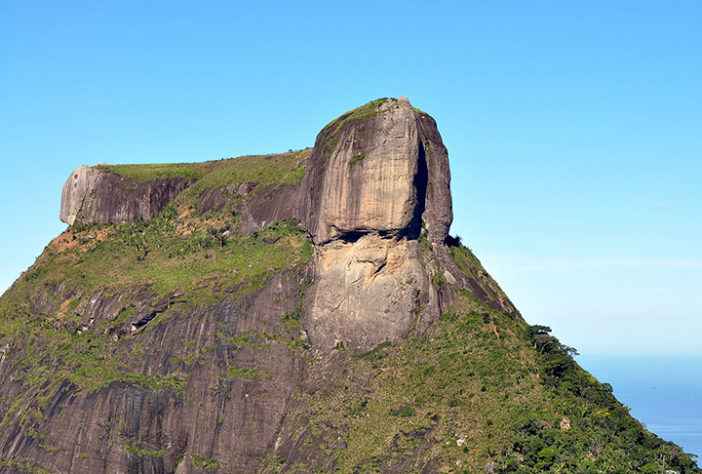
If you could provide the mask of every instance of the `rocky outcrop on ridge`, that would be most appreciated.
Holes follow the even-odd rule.
[[[384,341],[397,343],[414,327],[423,330],[439,315],[439,290],[430,284],[434,272],[440,271],[421,264],[420,234],[424,232],[433,246],[443,246],[452,218],[447,154],[435,125],[427,116],[414,110],[406,98],[374,102],[342,116],[323,129],[318,136],[308,163],[308,171],[302,184],[302,217],[315,243],[314,268],[315,285],[308,294],[305,306],[311,323],[310,331],[313,342],[327,349],[342,343],[359,350],[368,350]]]
[[[452,220],[448,156],[434,121],[427,115],[412,108],[406,98],[372,102],[361,108],[343,115],[325,127],[318,136],[308,164],[308,172],[303,182],[303,218],[316,244],[323,244],[332,239],[362,233],[373,233],[418,238],[423,223],[426,227],[433,242],[443,242]]]
[[[436,264],[423,265],[419,240],[421,234],[430,244],[424,259],[431,261],[430,253],[446,255],[445,242],[452,219],[448,155],[434,121],[430,116],[412,107],[406,98],[377,100],[341,116],[320,131],[306,166],[306,173],[300,185],[277,186],[269,185],[250,197],[246,191],[256,188],[256,183],[241,183],[235,191],[245,198],[238,201],[237,212],[242,218],[241,232],[258,232],[276,220],[295,218],[308,230],[315,245],[312,270],[316,284],[307,295],[304,308],[311,321],[310,335],[318,347],[328,349],[342,343],[360,350],[367,350],[384,341],[399,342],[413,327],[423,332],[439,314],[441,298],[432,280],[442,269]],[[68,223],[116,223],[151,217],[160,211],[192,182],[181,178],[140,182],[102,169],[83,166],[74,171],[65,184],[62,196],[61,219]],[[227,195],[227,187],[221,186],[201,194],[198,203],[199,212],[218,210],[233,202]],[[450,303],[450,293],[444,297],[444,304]],[[451,258],[442,258],[449,267]]]
[[[87,166],[81,166],[72,172],[64,185],[61,199],[60,220],[70,225],[75,223],[84,224],[120,223],[143,219],[149,219],[155,216],[189,184],[185,179],[168,179],[143,182],[122,177],[109,171]]]

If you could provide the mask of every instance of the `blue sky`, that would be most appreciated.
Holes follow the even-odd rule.
[[[65,226],[58,221],[61,186],[72,169],[83,164],[198,161],[311,146],[318,131],[335,116],[378,97],[403,95],[435,117],[450,153],[455,217],[452,233],[461,235],[531,323],[549,324],[561,340],[587,354],[702,354],[702,185],[702,5],[698,2],[595,1],[465,2],[268,2],[40,2],[0,2],[0,155],[4,177],[0,192],[0,292],[7,288]]]

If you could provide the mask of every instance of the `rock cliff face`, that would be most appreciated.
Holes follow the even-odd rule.
[[[86,166],[81,166],[72,172],[63,187],[61,202],[60,220],[70,225],[76,223],[85,224],[122,223],[142,219],[149,219],[155,216],[189,184],[185,179],[170,179],[142,182],[132,179],[125,178],[108,171]]]
[[[424,330],[439,315],[439,294],[431,283],[432,273],[422,264],[418,240],[423,228],[428,230],[429,241],[436,246],[443,246],[452,218],[447,154],[435,125],[413,109],[406,98],[376,102],[342,116],[330,124],[318,135],[303,184],[302,215],[316,245],[314,263],[316,284],[308,296],[306,307],[312,321],[312,339],[322,347],[345,344],[365,351],[384,341],[399,342],[414,325]]]
[[[362,233],[372,233],[417,238],[424,222],[433,242],[443,242],[452,219],[448,157],[433,119],[411,107],[407,99],[401,98],[396,100],[377,101],[342,116],[330,124],[318,135],[302,187],[305,193],[302,201],[304,219],[316,244],[323,244],[332,239]]]
[[[444,243],[452,220],[448,156],[433,118],[411,107],[407,98],[376,101],[342,116],[325,127],[318,136],[306,167],[307,171],[299,187],[281,188],[271,184],[254,198],[241,200],[236,211],[242,218],[241,232],[257,232],[279,219],[298,218],[311,235],[315,246],[313,271],[316,284],[305,300],[305,312],[312,322],[309,333],[318,347],[328,349],[341,343],[365,351],[384,341],[398,342],[414,327],[423,332],[441,311],[438,290],[430,282],[441,268],[421,264],[421,250],[418,242],[422,229],[435,252],[445,253]],[[75,170],[64,185],[60,218],[70,224],[120,223],[153,217],[192,182],[182,179],[163,179],[140,182],[103,169],[83,166]],[[226,206],[225,187],[220,187],[202,194],[197,204],[201,213]],[[242,183],[235,192],[245,196],[252,183]]]
[[[623,407],[560,351],[563,346],[543,333],[534,334],[472,253],[447,234],[452,220],[448,157],[434,120],[402,99],[377,100],[339,117],[320,132],[313,149],[279,155],[246,157],[197,164],[81,167],[72,173],[63,189],[60,218],[71,226],[51,243],[37,261],[0,299],[0,473],[47,473],[382,472],[447,472],[458,465],[473,473],[497,464],[528,472],[537,460],[544,469],[543,443],[563,439],[563,454],[583,445],[587,450],[557,462],[572,470],[581,459],[593,460],[593,469],[607,470],[618,439],[611,433],[628,432],[683,469],[688,458],[633,423]],[[552,419],[569,417],[568,434],[554,433]],[[597,419],[610,411],[618,417],[592,427],[582,411]],[[556,354],[542,361],[545,340]],[[621,448],[617,456],[629,456],[633,449]],[[640,467],[645,463],[628,459],[630,465]]]

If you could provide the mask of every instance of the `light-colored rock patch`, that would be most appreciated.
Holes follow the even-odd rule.
[[[88,166],[81,166],[72,172],[63,187],[62,192],[60,214],[60,220],[70,225],[73,224],[81,208],[86,197],[92,191],[94,192],[97,179],[100,172],[97,170]]]
[[[368,234],[353,242],[336,240],[317,248],[315,256],[315,283],[308,293],[310,337],[315,346],[324,349],[329,349],[340,343],[355,350],[368,350],[385,341],[393,343],[399,342],[416,324],[421,311],[435,311],[433,305],[421,304],[421,300],[434,290],[419,260],[419,248],[416,240],[382,238],[376,234]]]

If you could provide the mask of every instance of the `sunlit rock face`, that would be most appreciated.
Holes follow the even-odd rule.
[[[316,244],[322,244],[346,234],[362,232],[376,232],[417,238],[423,221],[433,241],[443,241],[448,231],[452,218],[449,184],[450,178],[447,153],[433,119],[411,107],[406,99],[389,99],[379,104],[373,103],[342,116],[330,124],[318,135],[302,188],[304,192],[302,203],[305,220]]]
[[[418,241],[423,228],[433,245],[442,246],[452,219],[449,183],[448,157],[433,119],[412,107],[406,98],[374,102],[342,116],[328,126],[318,135],[303,184],[302,215],[315,243],[315,284],[307,299],[312,341],[325,348],[343,344],[359,349],[368,349],[384,341],[397,342],[412,329],[427,327],[439,313],[439,297],[431,282],[432,268],[421,263]]]
[[[369,233],[352,242],[335,240],[319,248],[315,255],[315,283],[310,289],[307,301],[307,317],[310,336],[315,346],[324,349],[340,346],[349,347],[355,350],[367,350],[385,341],[397,343],[415,326],[426,327],[438,314],[437,296],[427,272],[420,263],[418,241],[405,238],[384,238],[376,234]]]
[[[62,190],[60,214],[60,220],[70,225],[74,223],[86,197],[95,187],[97,176],[101,173],[94,168],[87,166],[81,166],[73,171],[65,183]]]

